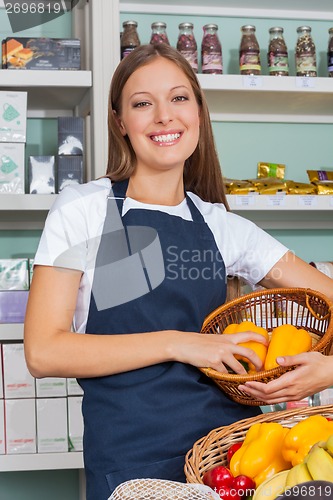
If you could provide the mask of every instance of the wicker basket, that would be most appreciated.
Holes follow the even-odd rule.
[[[266,328],[269,335],[274,327],[287,323],[306,329],[312,336],[312,350],[328,355],[333,341],[333,304],[325,295],[310,289],[295,288],[291,289],[279,288],[254,292],[233,300],[221,306],[215,310],[205,319],[201,332],[205,334],[221,334],[230,323],[239,323],[244,320],[252,321],[258,326]],[[269,370],[265,370],[252,374],[240,375],[229,373],[222,373],[210,368],[201,368],[202,372],[213,380],[230,398],[239,403],[252,406],[264,405],[268,403],[257,400],[239,389],[239,385],[251,380],[269,382],[292,368],[285,368],[280,367]]]
[[[333,418],[333,405],[327,405],[308,408],[278,411],[264,414],[254,417],[241,420],[233,424],[214,429],[205,436],[194,443],[193,448],[189,450],[185,458],[185,465],[184,469],[187,483],[203,483],[202,479],[205,472],[218,465],[222,465],[227,466],[227,452],[230,446],[236,442],[243,441],[248,430],[254,423],[271,422],[277,422],[287,427],[291,427],[303,419],[311,415],[322,415],[326,417]]]

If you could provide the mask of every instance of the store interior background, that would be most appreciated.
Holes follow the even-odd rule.
[[[215,139],[224,175],[228,177],[243,179],[256,177],[258,161],[286,164],[286,179],[308,182],[306,170],[333,167],[332,139],[333,124],[308,124],[304,118],[305,123],[279,123],[217,122],[213,123]],[[219,25],[218,33],[223,49],[224,73],[239,74],[238,61],[238,50],[240,39],[240,27],[245,24],[255,24],[257,37],[261,49],[262,73],[267,75],[267,66],[266,57],[269,37],[268,31],[271,26],[282,26],[289,51],[290,74],[295,76],[294,51],[297,37],[296,28],[302,25],[310,25],[317,50],[318,76],[327,76],[326,57],[328,38],[328,29],[332,26],[333,22],[304,20],[236,18],[225,18],[197,16],[130,14],[121,13],[121,21],[132,19],[138,21],[138,31],[142,43],[148,43],[151,31],[151,23],[155,21],[166,21],[170,44],[176,46],[178,31],[178,23],[186,21],[193,22],[195,35],[199,50],[203,34],[202,25],[213,22]],[[52,471],[2,472],[0,476],[0,500],[33,500],[46,498],[50,500],[76,500],[79,494],[77,470]],[[280,229],[268,231],[306,261],[333,261],[333,230]],[[52,119],[28,119],[26,155],[51,155],[56,153],[57,141],[57,121]],[[38,230],[0,231],[0,258],[33,257],[37,247],[40,234]],[[69,13],[60,18],[35,28],[16,34],[16,36],[32,36],[71,37],[71,17]],[[12,35],[6,12],[2,7],[0,11],[0,31],[1,39]]]

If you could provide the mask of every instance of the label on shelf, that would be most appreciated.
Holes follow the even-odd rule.
[[[295,79],[297,88],[314,88],[315,86],[315,78],[313,77],[296,77]]]
[[[242,80],[243,82],[243,87],[246,88],[261,88],[263,85],[263,80],[261,76],[255,75],[245,75]]]
[[[247,206],[254,205],[255,202],[254,195],[237,195],[236,198],[236,205],[243,206]]]
[[[274,207],[284,206],[286,203],[286,193],[282,194],[268,195],[267,198],[266,202],[267,206],[276,206]]]
[[[299,205],[305,207],[312,207],[317,205],[318,199],[318,195],[299,195],[298,202]]]

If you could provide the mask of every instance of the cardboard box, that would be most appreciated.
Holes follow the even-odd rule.
[[[5,399],[34,398],[36,394],[35,389],[35,379],[29,372],[25,360],[23,343],[13,344],[3,344],[2,348],[3,354],[3,372],[4,394]]]
[[[25,194],[25,144],[21,143],[12,143],[0,142],[0,194],[12,193],[19,194]]]
[[[65,378],[51,377],[47,377],[35,380],[36,386],[36,396],[39,398],[66,397],[67,395],[67,386]]]
[[[83,427],[82,404],[82,396],[72,396],[68,398],[68,427],[69,447],[69,451],[83,451]]]
[[[38,37],[33,38],[25,37],[8,37],[3,41],[2,48],[3,53],[2,64],[3,69],[17,69],[40,70],[80,70],[81,66],[80,43],[80,39],[70,39]]]
[[[0,290],[28,290],[30,286],[29,281],[29,273],[28,258],[23,258],[21,259],[0,259]]]
[[[13,399],[11,400],[5,400],[5,424],[6,446],[6,454],[19,454],[36,453],[36,420],[35,399]]]
[[[28,297],[29,291],[5,290],[0,290],[0,323],[23,323],[25,316]]]
[[[27,92],[5,91],[0,91],[0,142],[13,142],[26,143],[27,110]]]
[[[67,410],[67,398],[41,398],[36,400],[37,428],[37,447],[38,453],[47,453],[68,452],[68,433]]]
[[[1,455],[5,454],[6,450],[5,449],[5,423],[4,410],[4,400],[0,400],[0,455]]]

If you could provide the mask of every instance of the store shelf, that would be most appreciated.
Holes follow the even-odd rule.
[[[162,2],[157,0],[130,0],[128,1],[120,0],[120,11],[125,12],[156,13],[167,14],[180,14],[187,13],[193,15],[206,15],[238,17],[243,17],[293,19],[329,20],[333,18],[333,5],[331,0],[320,0],[318,3],[311,0],[281,0],[277,3],[272,0],[252,0],[249,4],[248,0],[213,0],[207,0],[205,3],[200,0],[170,0]]]
[[[271,76],[209,75],[199,74],[198,78],[205,93],[213,121],[233,121],[242,122],[247,121],[264,122],[311,123],[333,123],[333,79],[321,77],[295,77],[291,76],[275,78]]]
[[[4,455],[0,455],[0,471],[3,472],[15,471],[16,472],[21,471],[44,470],[69,469],[83,469],[83,457],[81,452],[72,452],[70,453],[51,453]]]
[[[15,323],[9,324],[11,323],[1,324],[0,322],[0,342],[7,341],[18,341],[23,340],[23,324],[21,323]]]
[[[47,213],[51,207],[57,195],[27,194],[11,194],[0,194],[0,210],[1,214],[0,223],[0,229],[40,229],[43,227]]]
[[[83,107],[89,96],[89,90],[92,86],[92,75],[91,71],[66,71],[34,70],[0,70],[0,90],[24,91],[28,91],[28,116],[33,117],[47,117],[58,116],[60,112],[63,114],[73,114],[73,109],[77,106]]]
[[[307,195],[285,195],[227,195],[228,202],[231,210],[253,221],[261,227],[265,229],[333,229],[333,196]]]

